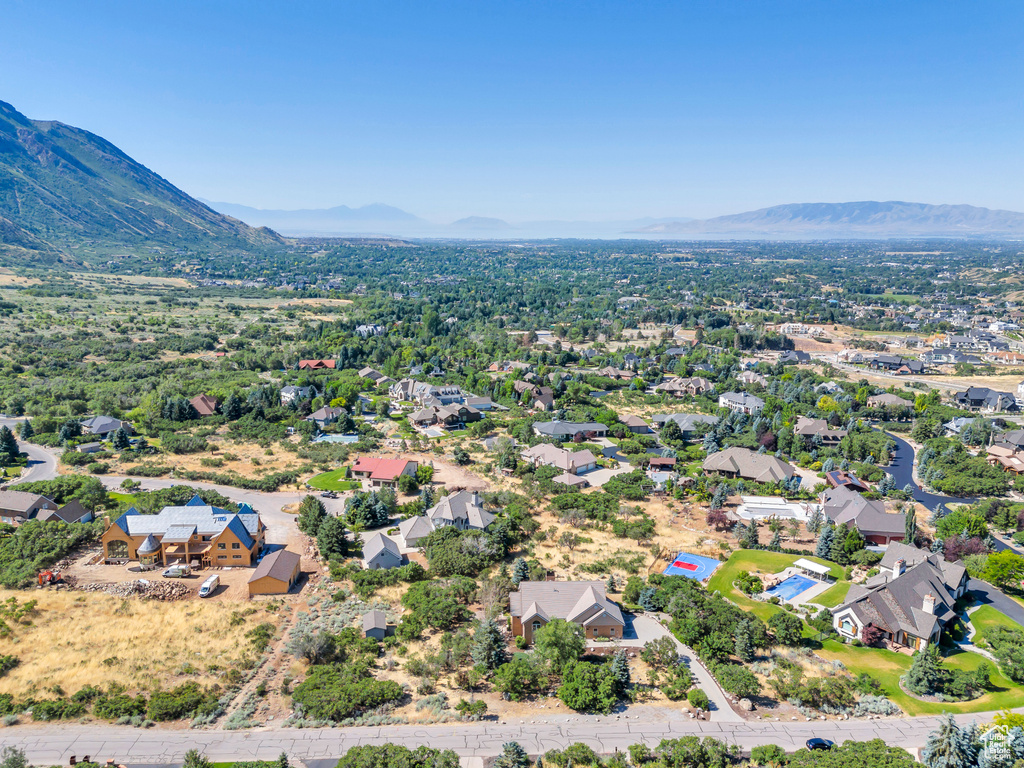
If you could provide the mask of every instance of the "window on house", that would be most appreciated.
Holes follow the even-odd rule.
[[[233,542],[231,546],[231,548],[236,550],[241,548],[241,544],[237,542]]]
[[[535,634],[541,627],[541,622],[535,620],[532,624],[532,630]]]
[[[228,556],[224,555],[218,555],[217,559],[220,560],[226,560]]]
[[[232,558],[235,559],[242,559],[242,556],[240,555],[233,555]]]
[[[225,550],[226,548],[226,544],[224,543],[218,543],[218,549],[221,550]]]

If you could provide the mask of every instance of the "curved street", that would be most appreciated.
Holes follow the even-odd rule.
[[[27,454],[29,462],[26,468],[16,480],[12,481],[11,486],[18,483],[31,482],[52,479],[57,477],[57,454],[40,446],[18,440],[18,444],[21,451]],[[17,434],[17,428],[24,419],[16,418],[0,417],[0,426],[7,426]]]
[[[934,510],[937,506],[949,503],[974,503],[978,498],[963,498],[946,496],[922,491],[914,475],[915,463],[915,451],[908,441],[897,435],[887,431],[886,434],[896,442],[897,447],[893,454],[891,464],[883,469],[895,478],[897,488],[902,489],[909,483],[914,489],[914,498],[930,510]]]

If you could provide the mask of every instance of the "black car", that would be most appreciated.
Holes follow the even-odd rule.
[[[806,748],[809,750],[830,750],[835,746],[834,742],[823,738],[812,738],[806,741]]]

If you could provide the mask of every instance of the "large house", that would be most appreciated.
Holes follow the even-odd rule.
[[[107,439],[119,430],[123,428],[127,434],[131,435],[135,434],[134,430],[130,422],[107,416],[100,415],[92,417],[81,422],[82,430],[84,434],[98,436],[102,438]]]
[[[423,427],[437,425],[448,427],[460,427],[464,424],[481,420],[483,416],[478,409],[468,405],[452,404],[454,405],[433,405],[417,410],[409,415],[409,421],[416,426]]]
[[[834,523],[838,525],[847,524],[854,525],[871,545],[886,545],[894,541],[902,541],[905,537],[906,518],[904,513],[890,513],[886,511],[884,503],[879,500],[869,500],[856,491],[846,485],[826,490],[821,496],[824,514]]]
[[[705,472],[722,474],[728,477],[737,477],[763,483],[788,481],[796,474],[792,465],[770,454],[762,454],[740,447],[730,447],[712,454],[705,459],[702,466]]]
[[[573,423],[555,420],[548,422],[538,422],[533,425],[534,432],[539,436],[553,438],[563,441],[573,440],[577,435],[581,435],[585,438],[598,437],[606,437],[609,428],[604,424],[596,422]]]
[[[821,445],[826,446],[836,446],[847,434],[847,430],[831,429],[825,419],[813,419],[799,415],[794,426],[794,434],[807,439],[812,440],[816,437],[820,439]]]
[[[200,394],[190,399],[189,402],[195,410],[198,416],[203,417],[211,416],[215,415],[218,404],[217,399],[204,394]]]
[[[720,417],[704,414],[660,414],[652,417],[652,421],[660,430],[669,421],[674,421],[679,428],[683,438],[688,440],[698,436],[702,428],[710,429],[717,425]]]
[[[43,521],[58,521],[70,524],[77,523],[86,523],[91,522],[94,518],[94,513],[83,505],[78,499],[73,499],[66,504],[58,509],[43,509],[37,512],[35,519]]]
[[[378,386],[391,383],[393,380],[385,374],[371,367],[365,367],[358,372],[359,378],[367,380]]]
[[[690,378],[674,378],[657,385],[652,389],[656,392],[661,392],[681,398],[687,396],[694,396],[703,394],[712,390],[714,385],[706,378],[702,377],[694,377]]]
[[[527,449],[521,453],[522,458],[536,466],[553,466],[570,475],[577,475],[597,468],[597,459],[590,450],[574,451],[568,451],[550,444],[542,443]]]
[[[50,510],[54,511],[58,510],[58,505],[49,499],[41,495],[12,490],[0,491],[0,522],[16,526],[45,511]]]
[[[492,524],[496,516],[484,508],[483,499],[477,492],[460,491],[442,498],[436,505],[426,510],[424,515],[407,518],[400,523],[399,532],[405,547],[409,548],[419,546],[420,542],[436,529],[452,526],[462,530],[484,530]]]
[[[298,370],[334,370],[336,367],[336,360],[320,359],[310,359],[308,360],[300,360],[298,366]]]
[[[311,386],[303,386],[287,385],[280,390],[280,403],[282,407],[294,403],[310,400],[317,396],[317,390]]]
[[[891,393],[883,393],[867,397],[866,403],[868,407],[905,407],[909,408],[913,406],[913,403],[903,398]]]
[[[347,412],[344,408],[332,406],[323,406],[306,417],[305,421],[315,423],[320,430],[336,422]]]
[[[151,565],[189,564],[201,567],[250,566],[254,564],[264,542],[265,527],[256,511],[243,504],[237,513],[208,505],[197,495],[184,505],[166,507],[155,515],[144,515],[132,508],[108,526],[101,538],[105,561],[110,562],[138,560]]]
[[[1015,395],[1009,392],[1003,392],[984,387],[970,387],[966,390],[957,392],[953,396],[954,403],[960,407],[985,413],[1012,412],[1019,410],[1017,404]]]
[[[879,566],[879,573],[861,584],[852,585],[844,603],[833,610],[833,626],[844,637],[864,640],[863,630],[870,625],[880,629],[887,644],[921,651],[939,639],[942,629],[956,620],[954,604],[967,590],[968,575],[963,565],[946,561],[940,554],[934,554],[897,542],[888,547]]]
[[[768,381],[765,376],[750,370],[743,370],[737,377],[737,379],[740,383],[748,385],[757,385],[766,388],[768,384]]]
[[[717,405],[721,408],[726,408],[737,413],[754,414],[758,413],[764,408],[765,402],[761,398],[747,393],[727,392],[719,396]]]
[[[351,473],[354,477],[367,480],[373,488],[387,487],[396,487],[399,478],[403,475],[415,476],[418,465],[416,461],[401,459],[390,459],[371,457],[361,457],[351,466]]]
[[[606,598],[605,583],[598,581],[589,582],[521,581],[518,590],[509,596],[513,635],[524,637],[527,643],[532,643],[538,630],[553,619],[561,619],[581,625],[588,639],[599,638],[621,638],[625,622],[619,607]]]

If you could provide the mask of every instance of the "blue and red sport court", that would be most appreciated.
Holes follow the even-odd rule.
[[[721,564],[718,560],[688,553],[682,551],[665,570],[663,575],[679,575],[698,580],[702,582],[707,580]]]

